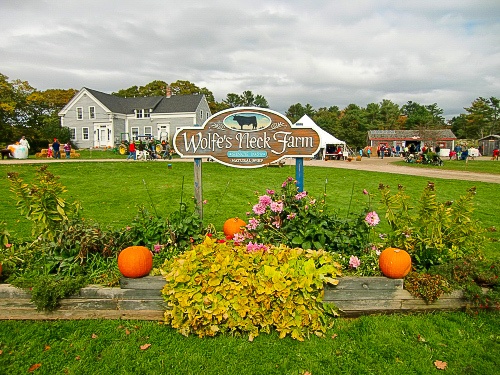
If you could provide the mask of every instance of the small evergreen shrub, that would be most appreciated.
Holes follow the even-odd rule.
[[[165,313],[165,321],[184,335],[195,334],[200,337],[213,336],[219,333],[246,334],[252,340],[261,332],[270,332],[271,328],[279,332],[280,337],[290,336],[298,340],[303,340],[312,333],[320,336],[324,334],[330,322],[329,315],[336,315],[333,307],[322,303],[324,283],[337,284],[336,276],[340,275],[339,265],[335,263],[327,252],[301,249],[250,244],[246,246],[237,246],[230,242],[222,242],[207,236],[204,242],[175,258],[166,261],[163,268],[166,284],[162,292],[169,308]]]

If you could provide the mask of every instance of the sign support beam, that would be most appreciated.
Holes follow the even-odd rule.
[[[304,188],[304,168],[303,159],[304,158],[300,157],[295,159],[296,163],[296,172],[295,170],[297,183],[298,190],[299,192],[303,192]]]
[[[203,219],[203,203],[202,180],[202,158],[194,158],[194,190],[196,206],[197,211],[201,219]]]

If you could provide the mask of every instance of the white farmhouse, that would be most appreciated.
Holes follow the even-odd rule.
[[[78,148],[112,147],[123,140],[136,140],[142,137],[152,137],[156,139],[169,141],[177,129],[185,127],[203,124],[205,120],[211,116],[209,105],[204,95],[200,94],[188,95],[170,95],[167,89],[167,96],[142,97],[124,98],[83,87],[59,113],[61,120],[61,125],[70,129],[72,143]]]

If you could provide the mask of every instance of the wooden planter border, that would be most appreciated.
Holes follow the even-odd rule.
[[[124,319],[147,320],[163,320],[164,312],[167,307],[160,292],[165,283],[161,276],[149,276],[138,279],[132,279],[122,278],[120,287],[114,288],[91,285],[81,289],[78,294],[62,300],[58,309],[52,312],[37,312],[35,306],[30,300],[30,294],[9,284],[0,284],[0,320],[14,319],[31,320],[86,319]],[[332,303],[340,309],[341,316],[352,317],[363,315],[381,313],[385,314],[392,313],[447,310],[460,310],[465,308],[467,304],[459,290],[444,295],[432,304],[412,296],[403,288],[403,279],[390,279],[383,277],[341,277],[337,286],[325,286],[324,303]]]

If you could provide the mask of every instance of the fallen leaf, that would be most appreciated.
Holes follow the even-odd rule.
[[[99,338],[98,337],[94,332],[91,337],[93,339]]]
[[[0,355],[4,354],[3,353],[3,350],[0,350]]]
[[[39,363],[31,365],[29,369],[28,368],[28,372],[32,372],[36,370],[41,367],[41,363]]]
[[[436,360],[434,363],[434,364],[436,368],[441,370],[445,370],[447,366],[447,362],[439,361],[441,360]]]
[[[419,334],[417,339],[418,339],[419,342],[426,342],[425,338]]]
[[[44,350],[45,351],[47,351],[51,349],[52,348],[48,345],[45,345]]]
[[[75,360],[79,360],[82,358],[80,356],[76,356],[75,359]]]
[[[310,375],[312,374],[308,371],[306,371],[302,374],[305,375]]]
[[[152,345],[148,343],[148,344],[141,345],[140,348],[141,350],[145,350],[149,348],[149,347]]]
[[[338,336],[338,334],[334,334],[330,337],[333,339],[337,338]]]
[[[130,332],[127,328],[125,331],[126,335],[129,335],[130,333]]]

